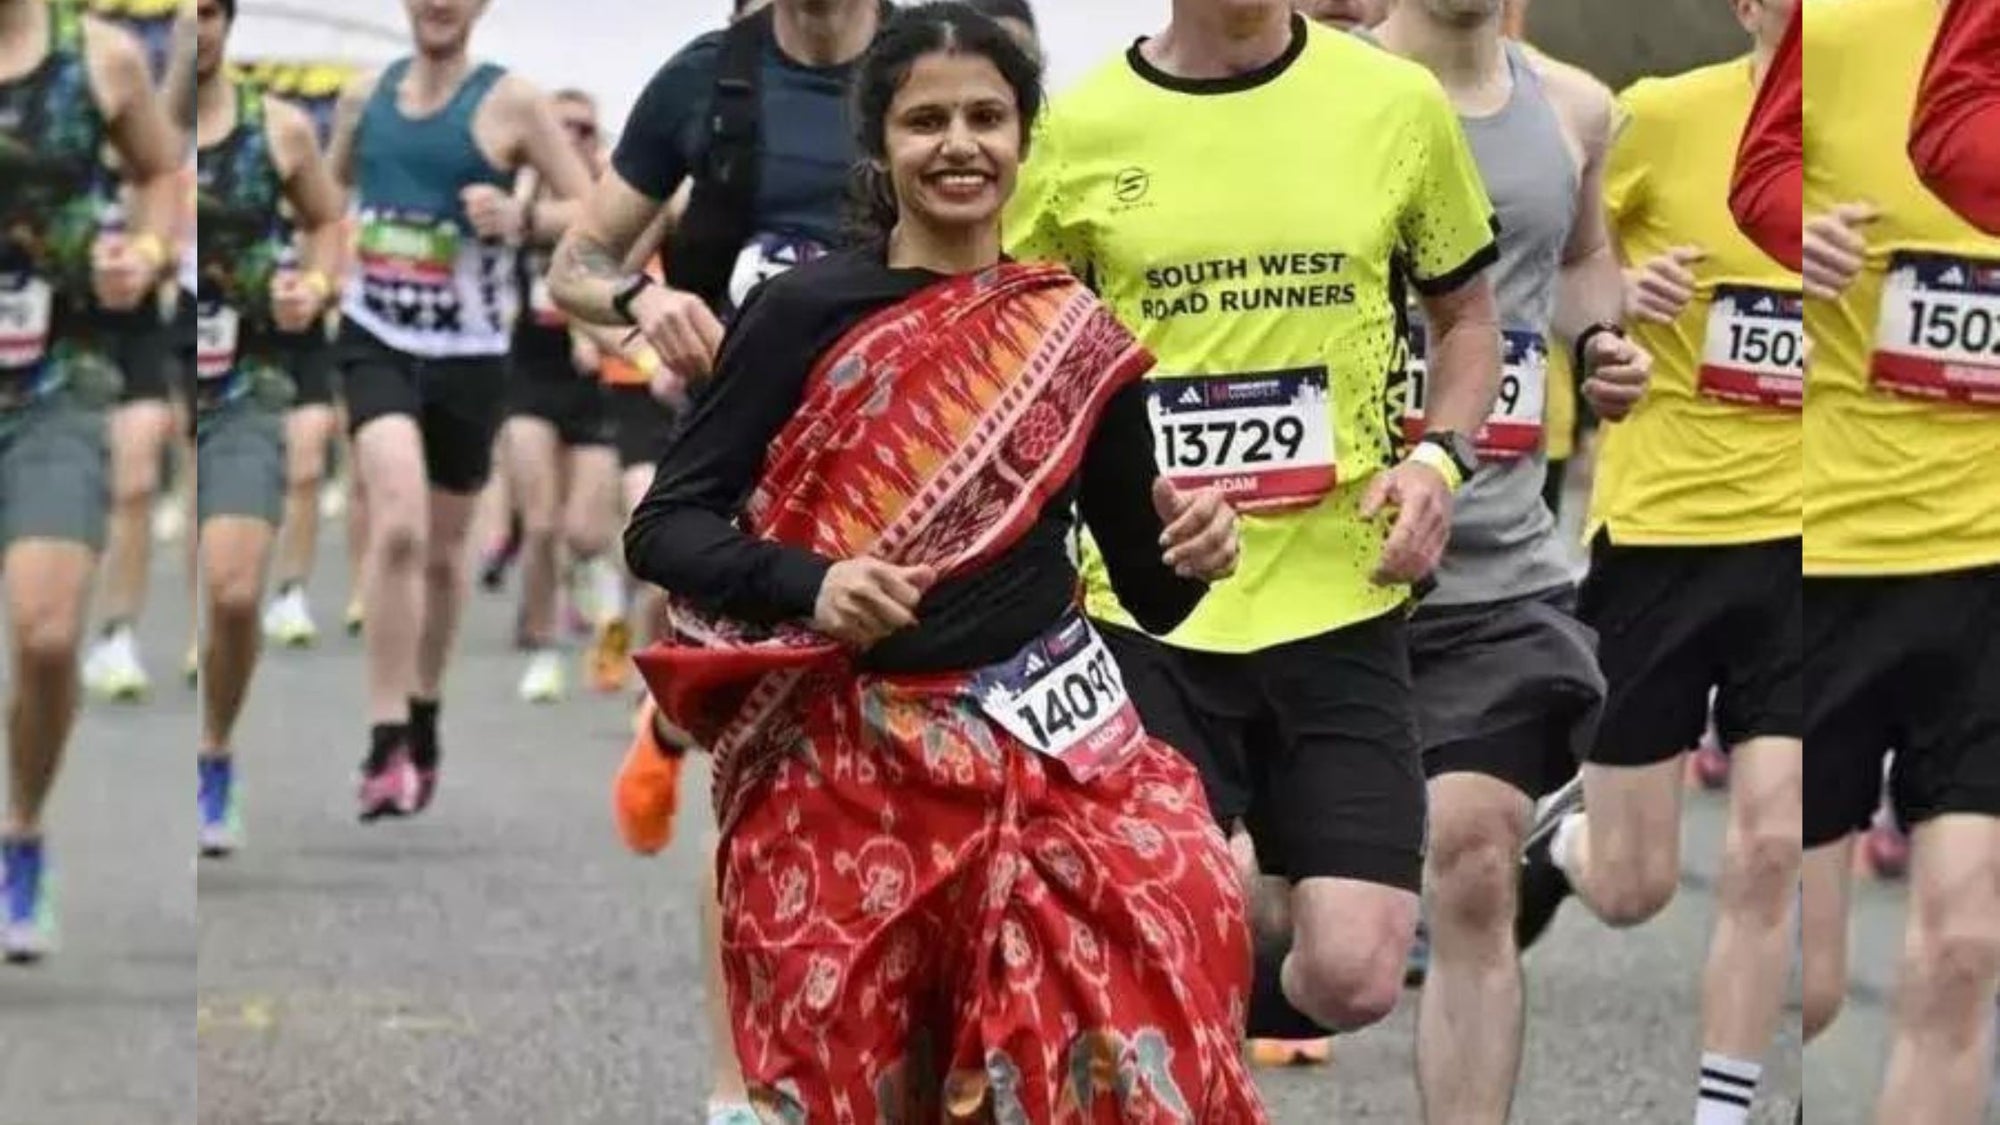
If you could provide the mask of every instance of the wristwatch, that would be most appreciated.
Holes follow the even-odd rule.
[[[611,304],[617,314],[629,325],[637,325],[637,321],[630,308],[632,302],[645,290],[655,284],[654,280],[644,272],[637,272],[630,275],[620,283],[611,300]]]
[[[1443,451],[1459,474],[1461,483],[1471,479],[1479,467],[1480,462],[1475,443],[1464,435],[1453,431],[1434,431],[1425,434],[1418,444],[1434,446]]]
[[[1622,339],[1628,338],[1625,329],[1618,323],[1605,321],[1595,323],[1584,329],[1576,338],[1573,354],[1574,369],[1579,379],[1588,379],[1592,373],[1587,360],[1587,346],[1594,337],[1600,334],[1610,334]]]

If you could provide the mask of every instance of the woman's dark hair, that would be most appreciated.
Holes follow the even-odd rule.
[[[1034,29],[1038,27],[1032,7],[1027,0],[967,0],[968,6],[992,19],[1015,19]]]
[[[1041,67],[1002,26],[980,9],[996,5],[950,1],[903,7],[892,16],[860,63],[853,81],[854,101],[853,113],[862,160],[856,167],[852,233],[862,241],[882,238],[897,222],[898,209],[890,177],[877,165],[886,161],[886,130],[890,106],[918,59],[938,52],[976,56],[990,61],[1014,92],[1020,123],[1023,156],[1044,99]]]

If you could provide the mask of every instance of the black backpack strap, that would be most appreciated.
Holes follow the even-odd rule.
[[[773,10],[768,7],[728,28],[723,34],[711,102],[708,144],[701,164],[695,171],[689,207],[675,235],[667,263],[667,279],[671,286],[699,295],[713,307],[722,307],[738,253],[753,235],[755,201],[761,185],[761,95],[763,59],[774,38]]]

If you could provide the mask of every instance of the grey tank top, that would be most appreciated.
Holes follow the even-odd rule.
[[[1510,41],[1505,46],[1514,92],[1499,113],[1461,120],[1497,215],[1499,260],[1492,273],[1509,374],[1481,444],[1511,446],[1522,452],[1511,458],[1488,454],[1480,470],[1457,496],[1449,546],[1437,574],[1438,586],[1424,605],[1464,605],[1508,600],[1551,590],[1576,581],[1575,572],[1542,494],[1547,471],[1546,440],[1540,435],[1546,411],[1546,360],[1544,343],[1555,307],[1563,252],[1575,223],[1581,171],[1568,146],[1555,107],[1521,46]]]

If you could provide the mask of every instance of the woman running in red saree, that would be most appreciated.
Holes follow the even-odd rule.
[[[640,657],[663,719],[715,756],[724,959],[735,1042],[755,1104],[769,1122],[1180,1122],[1227,1125],[1267,1120],[1239,1056],[1250,957],[1239,887],[1192,768],[1143,731],[1106,648],[1077,610],[1069,544],[1078,511],[1102,547],[1121,597],[1148,629],[1170,630],[1236,562],[1235,519],[1217,493],[1180,494],[1158,478],[1140,377],[1151,361],[1083,286],[1062,270],[1000,262],[998,224],[1040,96],[1038,69],[1002,29],[960,4],[934,4],[901,13],[858,75],[863,146],[888,176],[879,200],[886,241],[800,267],[752,294],[724,344],[711,385],[626,533],[633,573],[674,593],[675,638]]]

